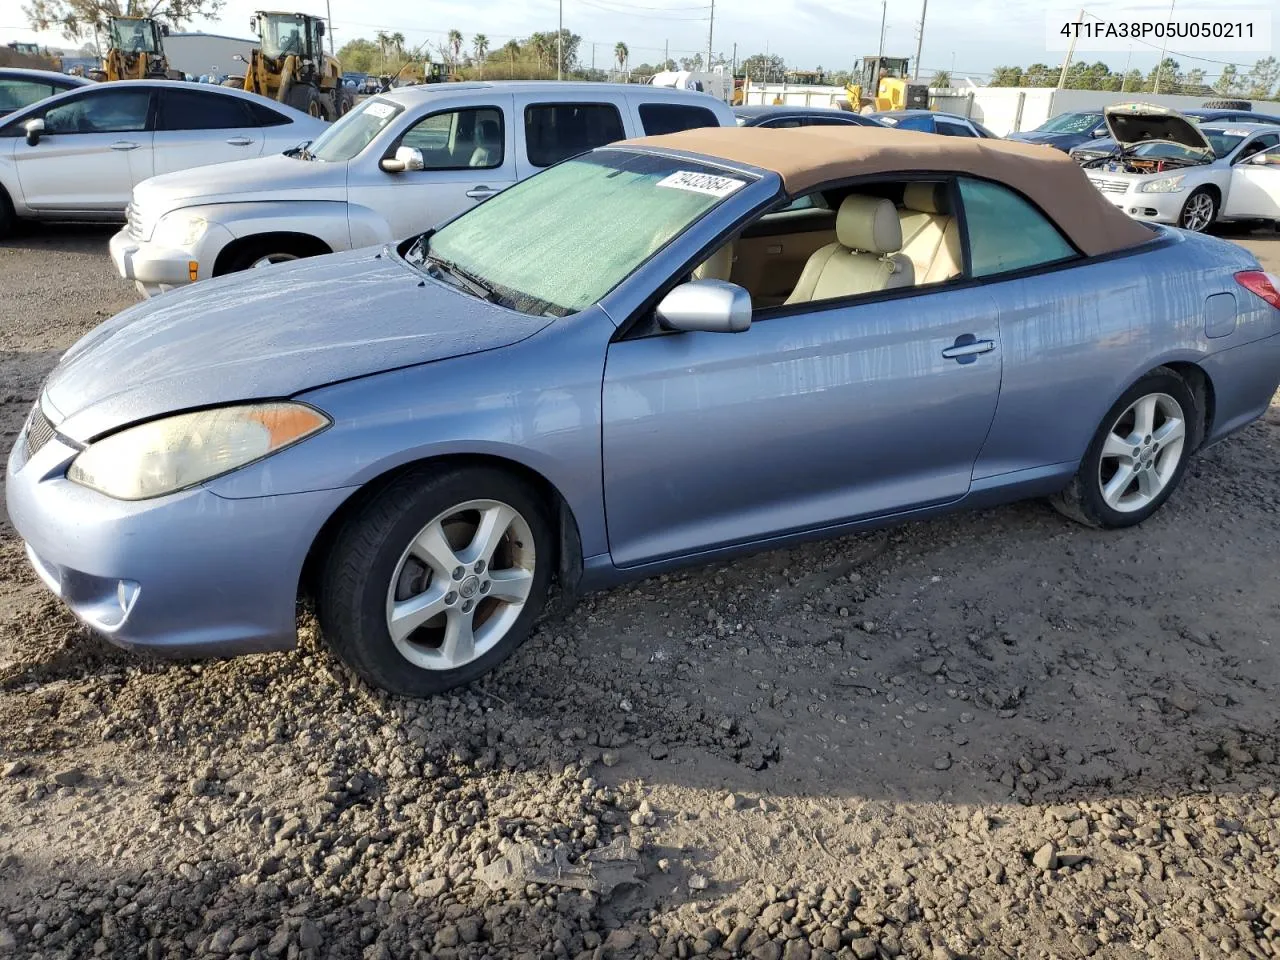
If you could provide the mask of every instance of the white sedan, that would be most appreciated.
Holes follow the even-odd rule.
[[[0,236],[7,231],[15,219],[123,221],[134,185],[149,177],[194,167],[281,152],[318,136],[328,124],[280,103],[230,88],[201,86],[180,82],[139,80],[90,85],[53,96],[7,116],[0,128]]]

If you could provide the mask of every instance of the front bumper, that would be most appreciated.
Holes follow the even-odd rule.
[[[78,619],[116,645],[184,656],[227,655],[292,648],[296,641],[296,597],[303,563],[317,532],[352,491],[344,489],[245,499],[227,499],[200,487],[147,501],[118,501],[66,480],[65,469],[78,451],[57,435],[26,461],[25,429],[18,437],[8,461],[6,490],[9,518],[25,542],[28,557],[43,582],[64,601]]]
[[[200,280],[212,276],[217,255],[234,237],[224,226],[210,222],[200,239],[190,247],[169,247],[137,239],[126,226],[112,237],[109,244],[110,255],[117,270],[122,277],[133,280],[139,292],[148,297],[191,283],[191,264],[196,264],[195,279]]]
[[[1099,188],[1104,198],[1133,218],[1139,220],[1176,225],[1189,192],[1185,190],[1173,193],[1149,193],[1137,192],[1135,184],[1128,186],[1124,192]],[[1116,177],[1102,178],[1109,181],[1115,181]],[[1096,180],[1093,184],[1098,187]]]

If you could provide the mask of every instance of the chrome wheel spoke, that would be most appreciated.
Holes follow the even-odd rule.
[[[447,668],[460,666],[475,658],[475,637],[473,625],[473,614],[454,609],[449,611],[443,641],[440,647],[440,654]]]
[[[1143,441],[1152,434],[1154,429],[1154,420],[1157,407],[1157,396],[1150,395],[1140,399],[1134,406],[1135,420],[1134,433]]]
[[[455,573],[463,564],[462,559],[457,555],[447,539],[440,521],[436,520],[427,526],[415,539],[410,548],[410,553],[429,566],[435,574],[445,579],[453,578]]]
[[[1135,447],[1141,443],[1141,437],[1137,438],[1137,442],[1131,437],[1124,437],[1113,432],[1108,434],[1102,449],[1102,456],[1120,458],[1127,461],[1132,455]]]
[[[1153,442],[1159,445],[1162,449],[1171,445],[1176,441],[1181,441],[1185,436],[1185,423],[1180,419],[1171,417],[1164,422],[1159,429],[1152,434]]]
[[[435,587],[412,598],[392,603],[388,616],[388,624],[392,639],[398,641],[407,637],[429,620],[447,610],[446,591],[443,587]]]
[[[1138,492],[1147,501],[1156,496],[1164,485],[1153,470],[1145,469],[1138,472],[1137,479]]]
[[[1132,466],[1126,463],[1120,465],[1111,480],[1107,482],[1103,490],[1103,497],[1110,506],[1116,507],[1132,482],[1135,472]]]
[[[533,583],[533,573],[520,568],[490,571],[490,588],[487,596],[507,603],[522,604],[528,599]]]
[[[482,561],[487,566],[517,513],[506,504],[496,504],[482,511],[480,521],[470,543],[465,550],[461,551],[459,559],[466,565],[472,566]]]

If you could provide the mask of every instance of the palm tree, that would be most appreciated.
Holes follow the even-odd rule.
[[[615,46],[614,53],[619,66],[619,71],[621,74],[624,70],[629,57],[629,51],[627,45],[623,42],[619,41]]]
[[[476,61],[479,67],[481,76],[483,76],[484,64],[485,58],[489,48],[489,42],[487,36],[483,34],[476,34],[473,38],[473,47]]]
[[[380,50],[380,61],[379,74],[385,73],[385,62],[386,48],[390,40],[390,36],[387,32],[379,30],[375,38]]]
[[[453,68],[456,71],[461,49],[464,41],[462,33],[456,29],[451,29],[448,34],[448,42],[453,53]]]
[[[394,32],[388,38],[389,43],[398,54],[402,54],[404,44],[406,39],[404,34],[400,32]]]
[[[504,45],[503,49],[508,55],[511,66],[511,77],[514,78],[514,71],[516,59],[520,52],[520,46],[517,40],[511,39]]]

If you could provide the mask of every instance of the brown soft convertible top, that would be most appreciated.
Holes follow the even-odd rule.
[[[750,165],[778,173],[788,194],[798,195],[820,184],[857,176],[916,172],[969,174],[1003,183],[1029,198],[1056,222],[1081,251],[1091,256],[1129,248],[1152,239],[1152,232],[1105,200],[1069,155],[1047,146],[988,139],[966,138],[866,126],[811,126],[788,129],[709,127],[625,141],[625,145],[678,150]]]

